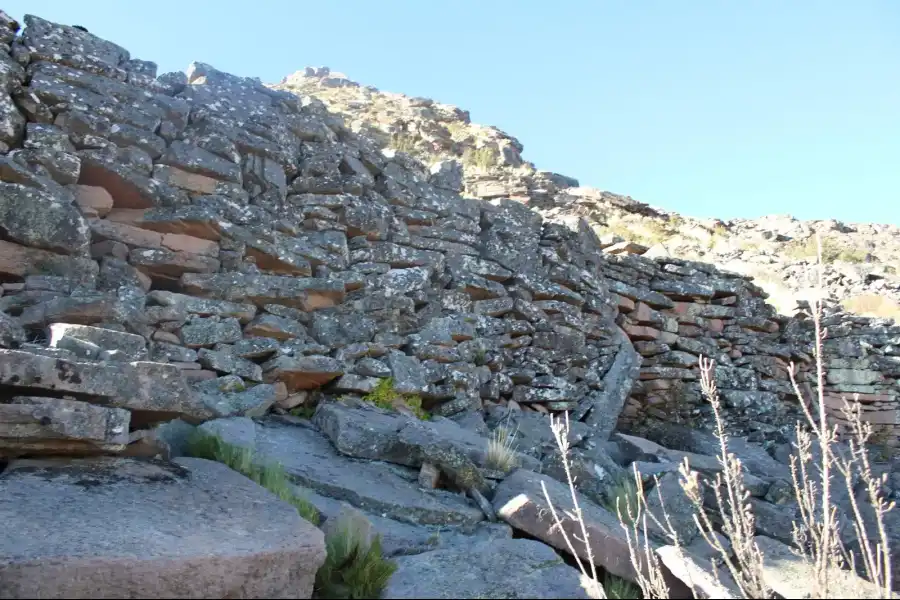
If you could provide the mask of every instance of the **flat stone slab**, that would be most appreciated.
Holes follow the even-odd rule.
[[[255,458],[261,463],[279,462],[297,483],[330,498],[345,501],[358,508],[385,517],[412,524],[457,525],[476,523],[484,519],[483,513],[464,496],[441,490],[423,490],[417,486],[417,470],[374,461],[357,460],[343,456],[336,451],[326,437],[308,425],[288,423],[280,419],[269,418],[256,423],[254,440]],[[249,437],[245,430],[238,442],[247,446]],[[223,429],[223,439],[229,443],[228,431]]]
[[[129,442],[130,413],[123,409],[98,406],[75,400],[55,398],[19,396],[12,398],[11,402],[0,404],[0,456],[18,456],[26,454],[77,454],[84,455],[121,452]]]
[[[583,537],[577,521],[569,516],[573,508],[571,494],[567,486],[548,476],[520,469],[513,473],[498,485],[493,501],[493,506],[499,517],[515,528],[543,541],[560,550],[568,552],[568,547],[561,532],[555,527],[552,513],[543,492],[544,486],[557,513],[562,519],[565,530],[576,551],[582,559],[587,560],[587,549],[584,544],[575,540]],[[590,501],[587,497],[579,494],[578,501],[583,513],[595,564],[604,568],[611,573],[635,582],[637,573],[631,563],[626,537],[617,516]]]
[[[381,597],[385,599],[453,598],[591,598],[582,584],[580,571],[569,566],[549,547],[537,541],[522,539],[480,541],[468,546],[453,547],[396,559],[398,568],[389,581]]]
[[[142,361],[123,363],[77,362],[15,350],[0,349],[0,385],[51,391],[57,393],[69,393],[91,400],[101,399],[103,405],[129,409],[143,414],[131,416],[142,423],[165,420],[177,417],[195,421],[202,421],[215,416],[187,386],[179,369],[171,364]]]
[[[416,525],[399,521],[366,511],[360,511],[370,523],[374,532],[381,536],[381,544],[384,555],[389,557],[415,555],[449,547],[469,547],[474,543],[486,540],[497,540],[512,539],[512,528],[504,523],[479,522],[473,525]],[[308,490],[305,490],[305,497],[315,506],[326,523],[329,519],[338,517],[344,503]],[[327,527],[322,522],[321,527]]]
[[[325,556],[323,532],[301,518],[295,508],[224,465],[200,459],[180,458],[173,463],[122,458],[99,458],[68,461],[14,461],[0,477],[0,522],[9,524],[0,540],[0,598],[309,598],[316,573]]]
[[[431,444],[435,439],[439,439],[470,459],[476,465],[483,468],[487,467],[488,439],[462,427],[450,419],[438,416],[429,421],[422,421],[397,413],[391,413],[365,404],[355,407],[339,402],[321,403],[315,414],[313,421],[341,453],[352,457],[386,461],[413,467],[419,467],[423,461],[422,447]],[[535,471],[541,466],[533,456],[516,453],[518,465]],[[545,419],[548,431],[550,421]]]

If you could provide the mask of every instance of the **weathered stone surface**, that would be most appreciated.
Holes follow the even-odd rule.
[[[198,353],[198,359],[201,365],[205,367],[219,372],[232,374],[257,382],[262,382],[262,370],[260,366],[249,360],[240,357],[226,351],[222,351],[210,350],[202,347]]]
[[[96,279],[98,268],[97,263],[85,257],[69,256],[0,240],[0,274],[20,278],[41,272],[48,272],[61,275],[65,274],[75,280],[91,281]]]
[[[305,328],[302,323],[289,318],[270,314],[260,314],[244,328],[244,335],[247,335],[272,338],[278,340],[285,340],[294,337],[306,337],[307,333]]]
[[[184,345],[190,348],[210,347],[219,344],[227,344],[239,341],[242,337],[242,332],[239,321],[235,318],[220,319],[216,317],[208,318],[195,318],[181,329],[180,336]]]
[[[391,370],[394,388],[398,393],[405,394],[420,394],[426,390],[426,384],[424,371],[421,364],[418,359],[408,356],[398,351],[391,351],[388,355],[386,361],[388,366]]]
[[[374,319],[363,314],[355,313],[334,313],[326,310],[313,313],[310,332],[315,339],[324,345],[332,346],[345,346],[350,344],[367,342],[371,341],[377,330],[377,323]]]
[[[681,476],[675,471],[661,475],[655,487],[647,492],[647,508],[666,528],[661,530],[651,518],[648,528],[649,532],[663,541],[668,541],[667,536],[670,528],[678,537],[678,543],[683,546],[690,544],[701,533],[694,521],[695,508],[682,489],[680,481]]]
[[[740,590],[735,583],[726,567],[720,567],[714,572],[710,559],[694,555],[687,548],[672,546],[662,546],[655,551],[661,562],[675,578],[679,579],[684,585],[696,589],[700,597],[706,598],[729,599],[742,597]]]
[[[257,310],[255,305],[228,301],[193,297],[188,295],[158,290],[154,290],[148,294],[148,299],[160,305],[170,307],[203,317],[215,316],[236,318],[242,323],[247,323],[253,318]]]
[[[536,541],[517,539],[511,540],[484,541],[465,547],[449,548],[397,559],[398,568],[382,594],[382,598],[438,598],[445,597],[484,598],[505,597],[528,598],[592,598],[582,583],[580,572],[564,563],[552,549]]]
[[[104,400],[104,404],[139,411],[148,419],[161,420],[179,415],[191,420],[202,420],[212,416],[187,387],[179,370],[171,365],[142,361],[106,365],[98,363],[77,362],[13,350],[0,350],[0,385],[12,386],[71,393],[79,397],[98,397]]]
[[[160,162],[180,169],[184,171],[222,180],[241,183],[241,171],[239,166],[204,149],[179,141],[175,141],[169,147],[166,153],[161,157]]]
[[[87,254],[90,237],[90,231],[87,223],[76,207],[69,203],[65,197],[57,198],[53,194],[14,183],[0,183],[0,232],[5,238],[31,247],[68,254]]]
[[[711,433],[693,430],[674,423],[658,423],[645,432],[648,438],[668,448],[713,456],[720,454],[719,441]],[[750,473],[766,478],[777,478],[791,481],[790,469],[774,459],[761,448],[735,436],[728,439],[728,450],[742,460],[742,464]]]
[[[594,430],[594,437],[599,441],[605,441],[616,427],[618,416],[638,376],[640,368],[640,356],[623,332],[620,336],[621,342],[614,361],[607,372],[603,377],[603,390],[592,392],[590,398],[592,408],[585,419],[585,423],[591,426]]]
[[[450,419],[436,417],[430,421],[419,421],[402,414],[393,414],[365,405],[354,407],[338,402],[319,404],[313,420],[339,451],[349,456],[386,461],[417,468],[424,462],[431,462],[444,469],[440,460],[428,448],[438,442],[452,449],[452,455],[462,455],[479,467],[487,467],[488,439],[461,427]],[[516,457],[523,466],[534,469],[538,468],[538,462],[531,457],[516,452]]]
[[[302,519],[294,508],[224,465],[199,459],[181,458],[170,464],[118,458],[70,461],[15,461],[0,477],[0,511],[5,521],[17,523],[0,539],[0,573],[5,597],[53,597],[86,598],[158,597],[204,598],[211,596],[291,598],[310,596],[316,571],[326,558],[322,532]],[[147,531],[157,532],[148,539]]]
[[[763,565],[762,580],[769,588],[784,598],[814,598],[817,591],[812,584],[817,578],[814,565],[796,554],[791,547],[763,535],[756,535],[754,540],[763,557]],[[849,572],[835,569],[829,572],[829,595],[834,594],[838,597],[857,598],[880,598],[884,597],[877,586]]]
[[[129,440],[128,436],[130,413],[126,410],[93,405],[80,401],[57,398],[19,396],[12,398],[10,403],[0,404],[0,455],[13,456],[20,454],[91,454],[122,451]]]
[[[569,551],[560,531],[554,529],[555,524],[543,491],[545,489],[580,557],[587,561],[587,553],[585,545],[574,540],[582,537],[580,526],[569,514],[572,508],[571,494],[567,486],[549,477],[519,469],[502,481],[496,489],[493,504],[498,516],[512,526],[561,550]],[[634,581],[636,574],[630,560],[627,542],[624,533],[616,516],[581,496],[578,500],[584,516],[594,560],[597,565],[616,575]]]
[[[416,484],[416,471],[377,462],[360,462],[344,457],[337,453],[327,439],[319,433],[307,427],[283,423],[270,419],[256,426],[256,450],[259,461],[279,461],[297,482],[329,497],[345,501],[355,506],[402,522],[414,524],[473,524],[483,520],[482,512],[467,501],[464,496],[440,490],[422,491]]]
[[[321,356],[294,357],[284,356],[279,356],[268,361],[262,365],[265,380],[270,382],[275,381],[283,381],[290,392],[306,389],[314,389],[324,385],[343,374],[344,370],[342,365],[333,358]]]
[[[0,311],[0,348],[16,348],[26,341],[27,335],[24,329],[15,317],[12,317]]]
[[[236,416],[255,417],[260,417],[264,415],[277,399],[276,387],[270,384],[248,385],[239,377],[235,375],[227,375],[222,377],[202,381],[196,384],[195,388],[204,405],[214,416],[219,418]]]
[[[205,274],[185,273],[180,280],[187,293],[208,297],[215,297],[226,300],[235,301],[247,300],[259,306],[267,304],[281,304],[310,311],[335,305],[343,301],[345,293],[345,286],[339,282],[312,278],[308,279],[282,276],[231,273]]]
[[[146,340],[141,336],[103,328],[63,323],[55,323],[50,326],[49,347],[62,347],[68,339],[86,341],[94,344],[103,351],[101,359],[124,362],[147,360],[148,356]]]

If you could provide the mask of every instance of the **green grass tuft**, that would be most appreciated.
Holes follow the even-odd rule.
[[[316,408],[315,406],[301,405],[294,408],[290,409],[289,414],[301,418],[309,420],[312,418],[315,412]]]
[[[638,600],[642,598],[642,593],[640,587],[633,583],[621,577],[607,573],[604,579],[603,585],[607,598],[619,600]]]
[[[604,491],[602,506],[617,516],[621,511],[621,520],[630,526],[631,520],[628,515],[629,509],[633,512],[637,510],[638,504],[638,488],[636,483],[633,478],[633,474],[626,474]]]
[[[357,532],[350,530],[343,530],[326,538],[327,559],[316,575],[315,597],[325,599],[362,599],[379,598],[390,577],[397,568],[395,563],[383,557],[380,536],[376,536],[367,550]]]
[[[404,400],[407,406],[419,420],[429,420],[431,416],[429,413],[422,408],[422,398],[418,395],[406,396]]]
[[[301,516],[314,525],[318,525],[320,520],[318,511],[308,500],[295,493],[294,487],[282,466],[276,463],[261,465],[254,463],[252,450],[226,443],[218,436],[196,431],[188,441],[188,455],[195,457],[219,462],[247,477],[279,498],[293,505]]]
[[[418,142],[421,139],[417,136],[406,133],[397,133],[392,135],[388,146],[396,151],[405,153],[415,157],[419,153]]]
[[[821,237],[823,263],[830,264],[836,262],[859,263],[865,262],[868,257],[868,253],[865,249],[849,246],[832,237]],[[789,257],[797,260],[804,259],[815,259],[817,254],[816,236],[810,236],[804,240],[796,240],[789,243],[785,246],[785,254]]]
[[[495,152],[489,147],[483,147],[475,149],[469,147],[463,152],[462,161],[465,166],[475,167],[483,170],[487,170],[497,165],[497,157]]]
[[[422,398],[417,395],[405,395],[398,392],[394,389],[394,382],[393,378],[387,378],[381,380],[371,392],[363,397],[363,400],[371,403],[385,410],[396,410],[397,403],[406,405],[420,420],[426,420],[430,419],[430,414],[422,408]]]
[[[510,431],[508,427],[504,425],[500,425],[493,430],[489,439],[485,461],[485,466],[492,469],[504,472],[509,472],[518,466],[518,457],[516,453],[516,446],[514,442],[518,429],[514,431]]]

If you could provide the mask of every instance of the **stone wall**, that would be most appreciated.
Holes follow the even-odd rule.
[[[27,16],[21,36],[12,20],[4,20],[0,106],[0,275],[3,293],[0,299],[0,425],[6,453],[105,452],[157,453],[149,428],[178,416],[190,421],[288,410],[317,402],[317,394],[367,394],[388,376],[399,394],[419,397],[429,413],[454,417],[495,404],[542,413],[568,411],[605,439],[621,419],[625,428],[654,416],[708,428],[712,415],[698,392],[696,364],[700,354],[714,357],[730,428],[765,440],[780,439],[798,415],[785,370],[790,361],[809,364],[808,327],[801,321],[777,316],[753,282],[700,263],[630,256],[626,245],[607,247],[583,218],[544,218],[534,206],[576,181],[551,174],[532,175],[517,192],[485,182],[477,198],[465,197],[460,163],[450,160],[428,166],[355,133],[314,98],[275,89],[195,63],[186,72],[157,75],[155,63],[132,58],[126,49],[78,29]],[[898,331],[869,320],[840,318],[840,337],[828,342],[831,392],[859,391],[880,420],[895,421]]]
[[[461,198],[452,163],[429,170],[403,154],[385,152],[350,131],[313,99],[275,90],[197,63],[184,73],[156,74],[155,64],[131,58],[125,49],[80,30],[29,17],[6,55],[5,154],[0,170],[4,190],[0,224],[4,370],[1,379],[8,422],[31,414],[29,441],[5,431],[21,452],[58,452],[65,446],[153,453],[145,428],[178,415],[190,421],[287,409],[315,400],[310,389],[336,394],[366,394],[389,375],[397,393],[420,396],[427,412],[450,416],[494,402],[540,412],[570,410],[610,435],[635,369],[633,351],[614,323],[615,307],[599,269],[603,258],[599,242],[586,225],[576,230],[548,224],[521,203],[503,199],[484,201]],[[104,426],[55,428],[28,406],[39,404],[54,422],[65,417],[51,397],[60,395]],[[153,398],[127,398],[129,386],[148,386],[156,372],[180,387],[147,391]]]

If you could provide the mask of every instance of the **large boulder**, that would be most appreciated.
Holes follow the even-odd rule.
[[[180,458],[171,463],[119,458],[100,458],[69,461],[14,461],[0,477],[0,519],[9,525],[0,540],[0,598],[310,598],[316,572],[325,560],[324,534],[299,516],[295,508],[224,465],[200,459]]]
[[[567,565],[551,548],[533,540],[519,539],[481,541],[468,546],[458,546],[396,559],[398,567],[381,596],[387,599],[416,598],[590,598],[579,571]]]
[[[572,504],[571,493],[567,486],[550,477],[519,469],[498,485],[494,498],[494,508],[500,518],[519,530],[563,551],[569,551],[563,534],[555,524],[549,504],[544,494],[545,489],[555,510],[562,519],[566,533],[575,546],[575,550],[582,559],[587,559],[588,547],[574,540],[582,537],[580,526],[571,516]],[[591,552],[595,563],[615,575],[634,581],[638,576],[631,562],[626,537],[617,517],[579,494],[579,502],[588,532]]]

